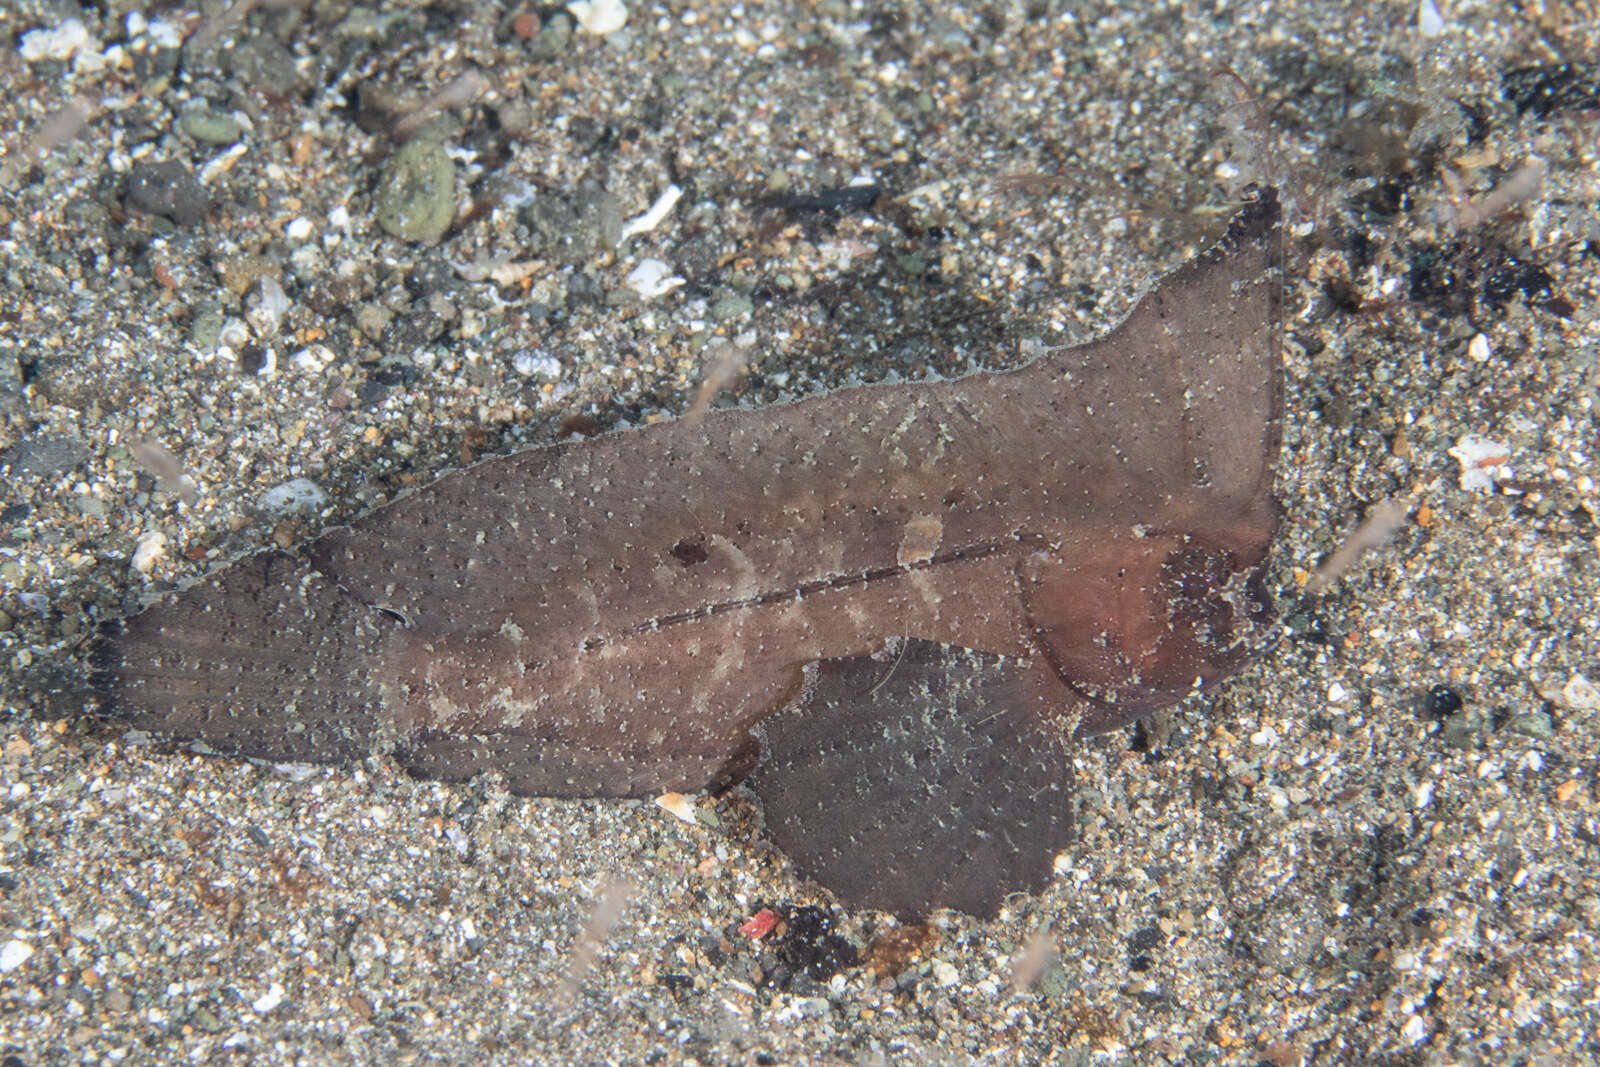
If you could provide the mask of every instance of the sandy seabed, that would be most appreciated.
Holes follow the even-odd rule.
[[[0,268],[0,444],[6,469],[0,517],[0,1055],[5,1062],[976,1063],[1574,1063],[1600,1060],[1600,814],[1596,625],[1597,198],[1596,83],[1596,15],[1584,5],[1450,4],[1430,37],[1409,4],[633,4],[621,32],[589,35],[556,9],[449,3],[269,5],[232,21],[114,1],[93,13],[19,0],[0,9]],[[1290,206],[1281,574],[1290,635],[1234,681],[1143,730],[1106,735],[1078,750],[1081,837],[1048,890],[983,923],[947,913],[931,932],[896,935],[881,915],[844,913],[759,839],[759,811],[744,792],[698,801],[695,826],[644,803],[519,800],[492,779],[452,786],[410,780],[381,758],[350,768],[254,766],[122,737],[90,721],[67,699],[95,625],[254,546],[294,543],[482,454],[681,415],[723,341],[749,348],[751,365],[721,401],[759,405],[858,381],[1003,368],[1113,326],[1154,279],[1202,247],[1249,178],[1273,180]],[[454,171],[444,238],[429,242],[427,204],[394,204],[386,190],[397,128],[445,149]],[[1297,605],[1294,591],[1376,502],[1402,503],[1404,529],[1328,594]],[[739,927],[761,909],[821,908],[872,967],[755,941]],[[882,191],[820,212],[772,204],[864,183]],[[616,241],[672,184],[683,194],[654,226]],[[309,509],[272,510],[298,478]],[[1016,989],[1019,959],[1044,968]]]

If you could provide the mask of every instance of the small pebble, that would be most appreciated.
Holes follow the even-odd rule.
[[[686,280],[680,276],[673,275],[670,267],[661,260],[651,258],[642,261],[628,273],[624,280],[625,284],[645,299],[654,299],[684,284]]]
[[[578,0],[567,5],[567,9],[585,32],[597,35],[607,35],[621,29],[626,23],[628,14],[625,5],[619,0]]]
[[[512,361],[513,367],[518,373],[528,377],[541,377],[554,378],[560,375],[562,366],[559,360],[551,356],[539,354],[530,350],[525,350],[515,354]]]
[[[1463,491],[1486,492],[1493,490],[1495,483],[1493,473],[1494,469],[1509,462],[1510,452],[1508,445],[1477,434],[1468,434],[1461,437],[1447,453],[1459,462],[1462,468],[1459,483]]]
[[[178,124],[183,133],[203,144],[216,145],[230,145],[239,139],[242,129],[238,122],[229,115],[213,111],[204,105],[185,110],[179,117]]]
[[[259,295],[253,306],[247,313],[247,318],[259,338],[265,340],[275,336],[290,307],[289,299],[276,279],[264,274],[259,280]]]
[[[68,18],[54,27],[37,29],[22,34],[17,52],[22,60],[29,63],[47,59],[61,61],[69,60],[79,52],[93,47],[84,23],[78,18]]]
[[[204,351],[213,350],[218,344],[225,320],[223,313],[215,303],[207,301],[200,304],[193,310],[188,329],[188,340],[191,345]]]
[[[181,162],[170,160],[161,162],[138,164],[129,171],[125,204],[129,210],[166,217],[179,227],[190,228],[203,222],[210,208],[209,198],[190,170]]]
[[[729,294],[718,299],[711,307],[710,314],[713,320],[719,322],[726,322],[747,315],[753,311],[753,303],[749,298],[741,294]]]
[[[280,516],[316,512],[327,502],[327,493],[307,478],[296,478],[268,490],[259,497],[259,506],[268,513]]]
[[[424,244],[435,244],[445,235],[454,220],[456,207],[455,166],[445,149],[439,144],[426,140],[415,140],[403,145],[386,163],[373,202],[377,222],[387,233],[404,240]]]
[[[1542,712],[1519,714],[1512,718],[1507,726],[1510,731],[1538,740],[1551,740],[1555,735],[1556,731],[1550,716]]]
[[[259,1014],[265,1014],[272,1011],[282,1004],[286,996],[286,991],[281,984],[274,982],[264,994],[252,1003],[252,1009]]]
[[[35,950],[29,943],[15,939],[6,942],[4,946],[0,948],[0,972],[8,973],[16,970],[24,964],[33,954]]]
[[[158,531],[147,531],[138,542],[131,563],[133,570],[142,575],[148,575],[156,563],[164,556],[167,543],[166,535]]]

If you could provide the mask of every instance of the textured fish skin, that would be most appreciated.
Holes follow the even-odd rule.
[[[1001,814],[1007,788],[1043,788],[994,773],[1012,748],[1035,775],[1041,735],[1063,752],[1071,736],[1115,727],[1233,673],[1274,620],[1260,581],[1280,513],[1271,493],[1282,419],[1280,239],[1276,195],[1268,189],[1240,210],[1221,242],[1163,280],[1116,330],[1087,345],[1052,351],[1019,370],[937,382],[856,387],[762,410],[737,410],[524,451],[453,472],[291,552],[253,554],[141,613],[106,625],[90,659],[104,714],[129,726],[243,756],[336,762],[384,751],[417,775],[453,780],[497,770],[517,793],[547,796],[632,796],[720,787],[748,775],[762,757],[753,727],[772,716],[767,765],[754,781],[819,848],[802,869],[836,886],[823,858],[871,847],[864,837],[816,825],[813,800],[848,806],[883,802],[866,783],[830,799],[810,795],[838,776],[778,751],[799,717],[848,728],[877,714],[909,723],[917,701],[955,687],[946,710],[998,757],[983,763]],[[999,867],[987,898],[969,875],[959,890],[883,893],[852,882],[849,898],[910,913],[932,905],[984,910],[1016,879],[1035,889],[1049,871]],[[836,746],[835,760],[917,761],[939,726]],[[1012,853],[1065,847],[1066,822],[1027,816]],[[904,834],[979,836],[898,801]],[[922,881],[909,859],[874,876],[886,887]],[[973,727],[997,699],[1016,729]],[[853,688],[874,663],[886,672],[874,700]],[[942,774],[971,775],[973,763],[944,761]]]

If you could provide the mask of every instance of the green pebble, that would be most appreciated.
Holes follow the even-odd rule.
[[[1508,724],[1508,730],[1539,740],[1550,740],[1556,735],[1555,727],[1549,715],[1541,712],[1518,714]]]
[[[375,213],[379,225],[392,236],[416,243],[434,244],[444,236],[454,219],[456,207],[455,168],[445,149],[435,142],[420,140],[407,143],[387,161],[374,198]]]
[[[240,124],[228,115],[216,112],[206,107],[198,107],[184,111],[180,116],[178,122],[180,129],[191,138],[204,144],[217,145],[230,145],[237,141],[242,131]]]
[[[753,309],[753,302],[743,295],[731,294],[716,301],[710,311],[713,320],[719,322],[726,322],[750,313]]]
[[[106,502],[97,497],[85,495],[77,497],[76,504],[81,513],[87,517],[98,519],[104,519],[108,514],[109,510]]]
[[[196,308],[190,322],[188,337],[189,342],[197,348],[209,351],[217,346],[225,320],[220,308],[215,303],[205,302]]]

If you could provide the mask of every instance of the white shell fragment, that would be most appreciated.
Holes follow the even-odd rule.
[[[625,284],[646,299],[655,299],[686,283],[684,277],[671,275],[671,269],[665,262],[655,259],[644,259],[624,279]]]
[[[23,34],[20,39],[18,54],[23,61],[29,63],[47,59],[61,61],[70,59],[79,52],[92,46],[85,24],[77,18],[69,18],[54,27],[36,29]]]
[[[270,339],[276,335],[290,307],[289,299],[279,283],[272,277],[264,275],[259,279],[259,298],[245,315],[260,339]]]
[[[272,1011],[282,1004],[286,996],[286,991],[280,983],[274,982],[264,994],[252,1003],[252,1009],[259,1014],[265,1014]]]
[[[166,535],[158,531],[148,531],[140,537],[131,561],[132,569],[142,575],[149,575],[155,564],[164,556],[167,543]]]
[[[1460,438],[1455,446],[1447,452],[1461,464],[1460,486],[1463,490],[1487,492],[1495,487],[1494,470],[1510,462],[1510,450],[1508,445],[1477,434],[1467,434]]]
[[[21,940],[11,939],[0,950],[0,973],[7,973],[15,970],[23,965],[31,956],[34,952],[33,946]]]
[[[669,792],[656,797],[654,803],[681,821],[691,825],[699,825],[694,798],[681,793]]]
[[[618,245],[635,235],[651,231],[665,219],[682,195],[682,189],[675,184],[669,184],[647,212],[623,224]]]

